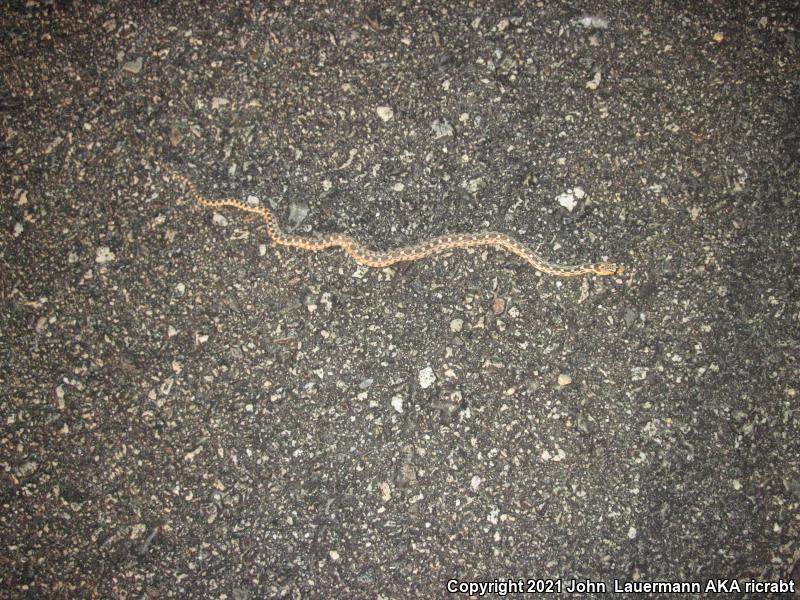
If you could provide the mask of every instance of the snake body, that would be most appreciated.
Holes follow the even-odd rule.
[[[349,235],[341,233],[312,236],[295,236],[284,233],[272,212],[264,207],[251,206],[235,198],[209,199],[200,194],[192,181],[166,165],[159,163],[172,178],[186,186],[197,203],[203,206],[216,209],[230,207],[260,216],[265,223],[268,234],[275,244],[299,248],[311,251],[319,251],[334,247],[340,247],[358,263],[369,267],[382,268],[400,262],[420,260],[429,256],[457,248],[492,246],[516,255],[544,274],[559,277],[575,277],[585,275],[611,276],[624,273],[624,266],[617,263],[602,262],[577,265],[563,265],[547,261],[513,237],[505,233],[489,231],[483,232],[444,235],[411,245],[399,247],[381,252],[369,249]]]

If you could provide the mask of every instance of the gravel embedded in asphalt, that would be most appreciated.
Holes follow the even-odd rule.
[[[451,590],[482,593],[468,583],[534,579],[562,596],[574,580],[607,587],[739,578],[745,598],[780,594],[800,579],[799,220],[798,17],[793,3],[601,3],[591,14],[565,2],[532,4],[374,2],[364,6],[285,3],[64,3],[33,0],[0,8],[3,228],[0,244],[0,387],[2,391],[0,597],[106,598],[447,597]],[[376,250],[414,243],[437,235],[490,229],[510,233],[553,262],[572,264],[605,260],[625,263],[625,275],[562,280],[540,275],[514,256],[493,248],[465,249],[376,271],[359,266],[340,250],[312,253],[271,244],[261,223],[233,210],[199,208],[156,162],[189,177],[209,197],[251,198],[271,210],[294,236],[345,231]]]

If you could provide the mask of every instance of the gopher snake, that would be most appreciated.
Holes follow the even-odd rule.
[[[333,247],[340,247],[358,263],[369,267],[382,268],[398,262],[419,260],[429,256],[456,248],[464,248],[482,246],[493,246],[519,256],[544,274],[560,277],[573,277],[590,274],[605,276],[622,274],[625,266],[615,263],[603,262],[568,266],[548,262],[513,237],[499,232],[485,232],[444,235],[416,244],[379,252],[370,250],[349,235],[338,233],[308,237],[288,235],[283,232],[271,211],[264,207],[251,206],[234,198],[212,200],[201,195],[192,181],[186,177],[175,172],[172,168],[159,162],[160,166],[174,179],[187,187],[196,202],[203,206],[211,208],[231,207],[260,216],[264,221],[269,235],[275,244],[295,247],[311,251],[318,251]]]

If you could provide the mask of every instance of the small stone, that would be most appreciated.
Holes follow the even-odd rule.
[[[96,263],[101,264],[105,264],[114,261],[116,257],[109,247],[105,246],[102,246],[97,249],[96,254]]]
[[[396,395],[391,398],[391,404],[395,411],[401,414],[403,413],[403,403],[404,401],[402,396]]]
[[[590,29],[596,29],[600,30],[607,29],[609,25],[609,20],[603,17],[591,15],[586,15],[576,20],[577,22],[585,28]]]
[[[462,332],[464,320],[457,318],[450,321],[450,331],[454,333]]]
[[[484,181],[483,177],[478,177],[471,180],[466,183],[466,189],[471,193],[477,193],[484,185]]]
[[[436,381],[436,377],[431,367],[425,367],[418,372],[418,378],[420,385],[423,389],[427,389]]]
[[[602,75],[600,71],[596,71],[594,75],[593,79],[586,83],[586,87],[591,90],[596,90],[600,84],[602,79]]]
[[[363,390],[365,390],[371,386],[373,384],[374,380],[372,378],[368,378],[363,380],[359,383],[359,388]]]
[[[410,486],[415,486],[417,483],[417,476],[415,467],[409,463],[405,463],[400,466],[400,473],[402,481],[406,484]]]
[[[212,217],[212,221],[214,224],[222,227],[226,227],[229,223],[228,219],[224,216],[220,214],[215,212]]]
[[[34,461],[27,461],[19,466],[16,470],[16,476],[20,478],[29,476],[33,474],[38,468],[38,464]]]
[[[494,315],[497,316],[501,315],[505,309],[505,301],[501,298],[495,297],[492,302],[491,308]]]
[[[175,126],[173,124],[170,128],[169,137],[170,142],[173,147],[177,147],[183,139],[183,136],[179,129]]]
[[[473,491],[477,491],[483,481],[481,477],[480,477],[476,475],[474,476],[473,476],[470,483],[470,487],[471,487]]]
[[[212,109],[216,110],[220,108],[229,104],[229,100],[223,97],[214,97],[212,100]]]
[[[394,184],[392,188],[394,192],[402,192],[405,188],[404,184],[400,182]]]
[[[339,553],[335,550],[330,550],[329,555],[332,560],[337,561],[341,558],[340,557]]]
[[[444,119],[441,120],[437,119],[433,121],[432,126],[431,126],[435,136],[435,139],[439,139],[443,137],[453,136],[453,129],[451,125]]]
[[[385,502],[389,502],[391,499],[391,488],[389,482],[383,482],[378,485],[382,501]]]
[[[52,153],[64,140],[61,136],[58,136],[52,140],[44,150],[44,154],[48,155]]]
[[[558,204],[565,208],[572,213],[577,204],[574,195],[571,193],[565,193],[557,196],[556,200]]]
[[[138,539],[142,537],[147,530],[146,525],[142,523],[138,523],[131,526],[130,535],[130,539]]]
[[[631,526],[628,531],[627,537],[630,539],[635,539],[637,536],[637,532],[636,528]]]
[[[559,386],[566,386],[571,384],[572,380],[571,376],[567,374],[562,373],[558,375],[557,381]]]
[[[139,57],[134,60],[127,62],[122,66],[123,70],[129,73],[134,74],[138,74],[142,69],[143,65],[143,61],[142,57]]]
[[[393,111],[390,107],[386,106],[380,106],[376,108],[377,115],[385,122],[387,122],[393,118]]]
[[[169,395],[174,384],[174,377],[169,377],[159,386],[159,391],[162,396],[166,396]]]
[[[572,192],[575,198],[579,200],[583,199],[586,195],[585,191],[582,187],[578,186],[576,186],[573,190]]]
[[[291,202],[289,208],[288,221],[291,227],[292,228],[296,228],[303,222],[310,212],[310,207],[304,202]]]

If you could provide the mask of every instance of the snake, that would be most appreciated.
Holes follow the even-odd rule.
[[[384,268],[400,262],[416,261],[457,248],[494,247],[519,257],[540,272],[550,276],[567,278],[587,275],[608,276],[624,274],[624,265],[612,262],[601,262],[572,265],[565,265],[547,261],[514,237],[503,232],[489,231],[443,235],[414,244],[381,251],[371,250],[346,233],[334,233],[310,236],[289,235],[282,230],[278,221],[268,208],[261,206],[252,206],[235,198],[210,199],[201,195],[192,179],[178,173],[169,166],[158,161],[159,165],[177,182],[185,186],[198,204],[207,208],[218,209],[229,207],[260,216],[266,225],[267,233],[275,244],[317,252],[336,247],[340,248],[359,264],[374,268]]]

